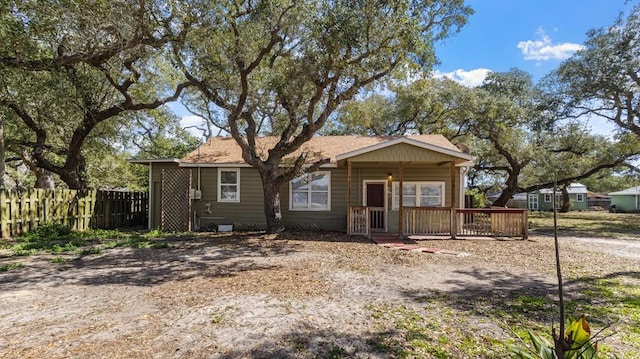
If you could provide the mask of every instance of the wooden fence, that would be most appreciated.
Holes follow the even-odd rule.
[[[9,238],[34,229],[43,224],[64,224],[81,231],[90,228],[110,229],[146,225],[148,213],[148,192],[98,191],[54,190],[30,189],[22,192],[10,191],[0,191],[0,229],[3,238]]]

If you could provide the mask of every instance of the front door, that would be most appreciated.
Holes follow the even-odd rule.
[[[386,212],[385,203],[385,183],[375,183],[365,183],[366,193],[365,204],[369,209],[370,212],[369,217],[371,231],[385,231],[385,216]]]
[[[529,194],[528,197],[528,209],[531,210],[538,210],[538,195],[536,194]]]

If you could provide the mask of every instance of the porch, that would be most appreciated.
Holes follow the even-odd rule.
[[[468,209],[460,208],[436,207],[401,207],[401,211],[399,231],[400,236],[444,236],[452,238],[461,237],[519,237],[524,240],[528,238],[528,209],[510,208]],[[377,224],[384,215],[383,208],[363,206],[351,206],[349,210],[348,234],[370,236],[373,229],[378,228]]]

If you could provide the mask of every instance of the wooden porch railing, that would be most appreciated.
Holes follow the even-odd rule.
[[[502,208],[474,209],[454,209],[442,207],[404,207],[402,218],[403,235],[441,235],[454,237],[459,236],[519,237],[528,239],[528,209]],[[359,206],[350,208],[350,222],[348,228],[350,234],[368,235],[371,233],[372,217],[373,210],[380,210],[372,207]]]
[[[404,234],[411,235],[450,235],[452,230],[452,213],[450,208],[440,207],[403,207]]]
[[[519,208],[489,208],[487,209],[456,209],[458,226],[457,231],[457,235],[462,236],[493,236],[516,237],[528,238],[528,210]]]
[[[369,214],[367,207],[362,206],[349,207],[349,214],[348,233],[354,235],[369,235]]]

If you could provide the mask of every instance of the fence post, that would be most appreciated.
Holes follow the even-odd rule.
[[[2,238],[6,239],[11,237],[10,224],[9,226],[10,216],[8,198],[8,192],[5,190],[0,190],[0,211],[1,221],[0,225],[2,230]]]

